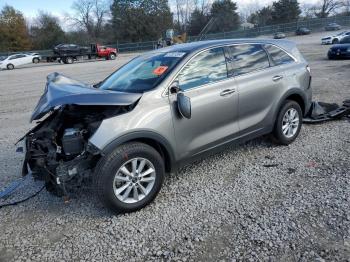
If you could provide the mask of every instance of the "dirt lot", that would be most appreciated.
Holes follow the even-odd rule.
[[[257,139],[239,147],[230,148],[224,152],[194,163],[168,178],[156,201],[141,211],[132,214],[113,216],[94,199],[91,188],[87,187],[77,192],[68,204],[43,190],[37,197],[16,206],[0,209],[0,261],[49,261],[86,260],[90,261],[161,260],[204,261],[224,260],[271,261],[350,261],[350,123],[345,120],[317,125],[304,125],[297,141],[288,147],[275,146],[266,138]],[[133,55],[120,55],[116,61],[89,62],[70,65],[48,65],[0,72],[0,188],[14,179],[20,177],[21,156],[15,153],[14,144],[31,126],[28,122],[31,113],[44,88],[47,74],[56,71],[91,84],[102,79],[133,57]],[[327,61],[326,54],[328,47],[320,45],[320,37],[328,33],[318,33],[309,36],[289,38],[298,43],[300,49],[310,63],[313,77],[314,100],[339,103],[350,96],[350,60],[340,61]],[[277,164],[277,167],[264,168],[263,164]],[[32,189],[30,184],[24,191]]]

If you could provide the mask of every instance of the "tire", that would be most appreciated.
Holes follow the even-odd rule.
[[[14,65],[12,64],[8,64],[7,67],[8,70],[13,70],[14,69]]]
[[[33,63],[36,64],[40,62],[39,58],[33,58]]]
[[[338,39],[334,39],[332,42],[332,44],[338,44],[339,42],[339,40]]]
[[[72,57],[66,57],[64,61],[65,61],[66,64],[73,64],[74,60]]]
[[[302,124],[302,120],[303,114],[300,106],[297,102],[290,100],[286,100],[282,106],[277,116],[273,132],[274,141],[279,144],[286,145],[290,144],[295,140],[299,134]],[[295,111],[296,117],[293,118],[292,116]],[[283,126],[287,126],[287,129],[283,130]],[[286,119],[291,122],[286,123]],[[299,121],[295,122],[297,118]],[[290,119],[287,118],[291,117]]]
[[[110,53],[108,57],[109,60],[115,60],[116,58],[116,54],[114,53]]]
[[[165,173],[164,161],[158,152],[150,146],[142,143],[132,142],[120,146],[102,158],[96,166],[94,174],[94,185],[98,197],[102,203],[112,211],[116,213],[134,212],[144,207],[152,202],[160,190],[164,179]],[[142,161],[145,160],[145,164],[140,173],[153,169],[155,171],[142,178],[137,175],[133,177],[130,176],[132,164],[137,159],[137,170],[140,166]],[[129,172],[129,176],[120,171],[124,166]],[[142,179],[152,180],[148,182],[141,182]],[[147,193],[142,192],[140,184]],[[123,200],[123,196],[130,196]],[[135,198],[135,189],[138,195]],[[119,190],[119,195],[115,192]],[[131,185],[128,188],[127,184]],[[123,186],[125,190],[122,190]]]

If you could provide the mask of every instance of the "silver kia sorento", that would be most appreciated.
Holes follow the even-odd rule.
[[[310,68],[292,41],[281,40],[240,39],[229,40],[203,41],[178,45],[149,52],[135,58],[102,81],[91,86],[56,73],[48,75],[45,90],[32,115],[31,121],[40,119],[37,125],[20,140],[24,145],[25,157],[23,167],[23,175],[29,174],[46,182],[46,188],[57,195],[66,196],[86,178],[92,178],[96,194],[105,205],[115,212],[131,212],[142,208],[151,202],[159,192],[166,174],[173,172],[188,162],[231,143],[240,143],[262,135],[271,133],[275,141],[284,145],[292,143],[299,134],[303,117],[310,107],[312,93]]]

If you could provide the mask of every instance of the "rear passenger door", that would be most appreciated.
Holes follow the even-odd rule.
[[[273,118],[275,105],[282,91],[284,74],[278,67],[271,67],[268,55],[262,45],[258,44],[240,44],[227,47],[230,51],[230,75],[234,76],[238,87],[239,99],[239,123],[240,133],[242,136],[267,131],[273,126]]]

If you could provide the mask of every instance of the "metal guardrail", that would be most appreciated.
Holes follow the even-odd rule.
[[[315,18],[307,19],[289,23],[279,24],[267,26],[257,27],[249,29],[243,29],[229,32],[225,32],[212,34],[207,34],[202,36],[202,40],[222,39],[229,38],[250,38],[259,36],[264,35],[271,35],[276,32],[283,32],[287,33],[294,32],[299,27],[307,27],[313,30],[319,30],[323,29],[326,25],[332,22],[335,22],[343,26],[350,26],[350,16],[332,16],[334,17],[322,18]],[[155,49],[158,41],[150,41],[146,42],[126,43],[109,44],[108,46],[117,48],[121,53],[126,52],[130,52],[145,51]],[[35,50],[33,51],[25,51],[28,52],[33,52],[38,53],[43,56],[46,56],[53,53],[51,50]],[[198,41],[199,36],[189,36],[188,39],[189,42]],[[2,52],[0,55],[7,55],[16,53],[20,52],[14,52],[8,53]]]

